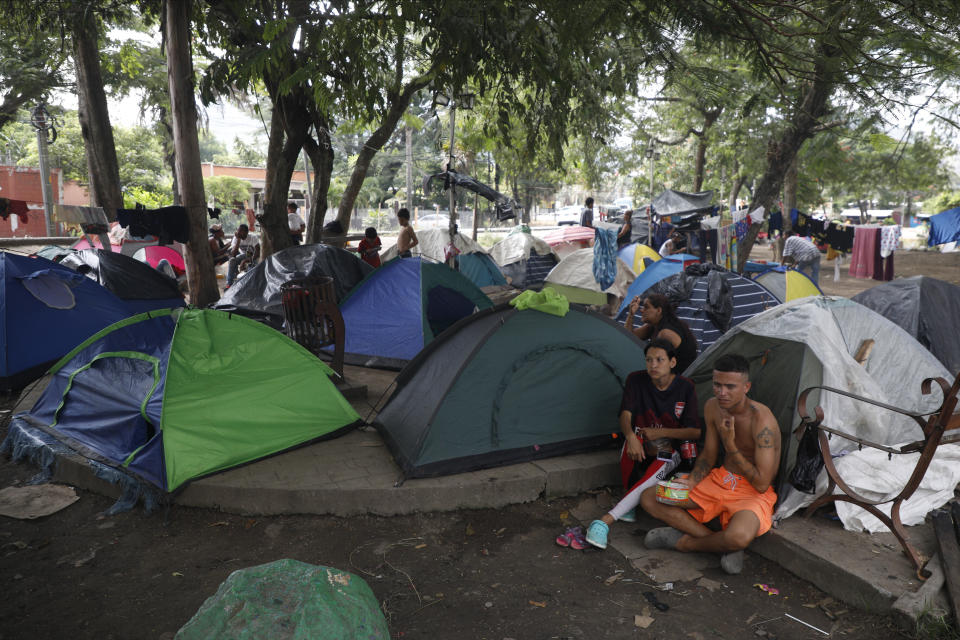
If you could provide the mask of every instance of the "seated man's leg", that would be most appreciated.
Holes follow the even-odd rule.
[[[690,515],[688,509],[699,509],[698,505],[690,501],[683,507],[664,504],[656,500],[656,487],[650,487],[641,494],[640,505],[648,514],[674,528],[690,536],[701,537],[709,535],[713,533],[710,529]]]
[[[744,510],[733,514],[725,528],[718,532],[712,532],[708,535],[699,537],[685,536],[677,542],[676,550],[695,552],[714,552],[725,553],[745,549],[757,536],[761,524],[756,514],[748,510]]]

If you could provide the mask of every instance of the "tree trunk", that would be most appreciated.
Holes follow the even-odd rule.
[[[83,10],[73,23],[72,38],[78,96],[78,113],[90,175],[90,194],[95,205],[103,208],[109,220],[116,220],[116,212],[123,204],[115,146],[100,66],[97,22],[92,10]]]
[[[173,205],[182,205],[177,177],[176,164],[176,156],[175,147],[173,143],[173,130],[169,111],[162,105],[159,109],[159,122],[163,129],[164,133],[162,141],[162,150],[164,161],[170,170],[173,177],[172,185],[173,199]]]
[[[334,157],[334,152],[328,132],[328,125],[324,122],[319,126],[314,127],[318,131],[319,143],[308,137],[306,141],[305,148],[312,164],[315,176],[313,187],[312,207],[307,228],[307,243],[316,243],[321,240],[323,224],[328,207],[328,191],[332,176]]]
[[[267,170],[265,178],[264,212],[260,222],[263,233],[261,253],[264,258],[278,251],[293,245],[287,218],[287,208],[290,183],[300,151],[306,140],[306,125],[297,120],[292,108],[286,109],[293,100],[275,99],[271,119],[271,126],[267,158]]]
[[[710,128],[716,121],[722,112],[722,108],[718,108],[710,111],[703,112],[704,122],[702,133],[697,136],[697,144],[695,156],[693,192],[697,192],[701,191],[704,180],[705,157],[707,146],[707,136]]]
[[[207,214],[196,125],[197,115],[194,96],[189,17],[192,3],[184,0],[179,2],[166,1],[165,35],[173,129],[173,138],[176,151],[176,172],[183,204],[187,208],[190,230],[190,238],[187,244],[185,258],[191,303],[198,307],[205,307],[219,299],[219,291],[207,234]]]
[[[388,141],[395,131],[400,120],[408,107],[413,96],[419,89],[426,85],[426,80],[419,78],[409,83],[400,93],[392,93],[388,96],[391,101],[390,107],[379,126],[362,146],[349,181],[340,200],[337,218],[346,233],[349,229],[351,216],[358,195],[361,189],[373,158]]]
[[[830,52],[822,51],[818,57],[815,66],[815,80],[805,86],[802,100],[785,131],[775,140],[769,140],[767,152],[767,167],[754,192],[750,210],[762,205],[768,211],[772,211],[789,165],[793,162],[803,143],[814,135],[820,118],[827,113],[829,99],[835,87],[827,68]],[[742,271],[763,224],[755,223],[750,226],[738,253],[738,270]],[[789,225],[789,212],[784,212],[784,230]]]

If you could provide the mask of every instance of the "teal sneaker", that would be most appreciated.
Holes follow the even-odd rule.
[[[600,549],[606,549],[609,529],[609,526],[601,520],[593,520],[589,526],[586,535],[586,541],[590,544]]]
[[[628,523],[636,523],[636,508],[634,508],[620,516],[619,519],[620,521]]]

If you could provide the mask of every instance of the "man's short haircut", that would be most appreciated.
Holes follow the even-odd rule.
[[[238,226],[238,231],[245,231],[249,232],[249,227],[247,224],[243,223]]]
[[[289,201],[287,206],[288,210],[297,211],[298,207],[298,206],[295,202],[291,201],[290,203]]]
[[[376,228],[372,227],[366,227],[364,234],[367,239],[373,239],[377,237],[377,232]]]
[[[406,208],[400,208],[397,213],[397,217],[409,220],[410,218],[410,213],[408,209]]]
[[[667,340],[662,338],[654,338],[648,342],[644,350],[645,356],[651,349],[656,348],[664,350],[668,358],[677,358],[677,351],[673,344]]]
[[[749,362],[744,356],[737,354],[730,353],[724,355],[717,359],[713,367],[713,371],[728,372],[736,372],[744,374],[749,379]]]
[[[594,203],[594,199],[593,197],[590,197],[586,198],[585,203],[586,207],[592,207]]]

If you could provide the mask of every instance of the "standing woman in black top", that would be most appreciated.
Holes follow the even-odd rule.
[[[665,339],[676,349],[677,355],[676,373],[683,373],[696,358],[698,353],[697,341],[687,324],[677,316],[673,305],[666,296],[659,294],[650,294],[641,302],[640,296],[634,297],[629,306],[629,313],[624,327],[631,331],[638,337],[645,340],[657,338]],[[639,309],[643,325],[633,328],[633,318]]]

